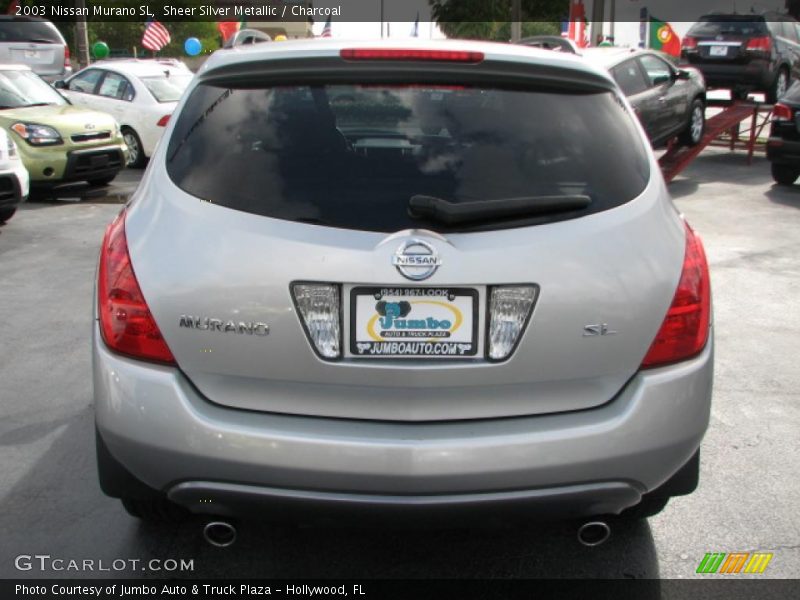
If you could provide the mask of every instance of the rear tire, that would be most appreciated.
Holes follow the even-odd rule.
[[[143,168],[145,164],[146,160],[141,140],[137,133],[131,128],[126,127],[121,130],[128,149],[128,160],[126,164],[127,168]]]
[[[770,90],[767,91],[766,98],[768,104],[775,104],[785,93],[791,85],[791,77],[787,68],[785,67],[781,67]]]
[[[9,208],[0,209],[0,224],[7,222],[16,213],[17,207]]]
[[[787,186],[792,186],[800,175],[800,168],[787,165],[771,163],[771,170],[774,181],[780,185]]]
[[[703,102],[700,98],[696,98],[692,103],[688,121],[686,129],[680,135],[680,141],[683,145],[690,146],[695,146],[701,142],[705,131],[705,106]]]

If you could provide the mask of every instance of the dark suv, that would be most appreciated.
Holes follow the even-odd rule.
[[[767,156],[770,162],[773,179],[780,185],[793,185],[800,175],[800,82],[793,85],[774,108],[772,116],[771,129],[767,147]]]
[[[749,92],[764,92],[769,103],[775,103],[788,88],[792,80],[798,78],[800,55],[800,24],[789,16],[776,13],[766,13],[762,15],[711,14],[703,16],[689,31],[683,40],[682,60],[702,71],[709,88],[729,88],[736,98],[745,98]]]

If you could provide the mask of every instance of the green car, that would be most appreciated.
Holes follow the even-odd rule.
[[[0,124],[16,143],[22,160],[29,173],[32,186],[46,186],[77,181],[86,181],[94,185],[104,185],[113,180],[126,163],[127,148],[117,123],[111,115],[74,106],[26,66],[0,65]]]

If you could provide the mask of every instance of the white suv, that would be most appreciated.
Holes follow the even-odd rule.
[[[0,129],[0,224],[4,223],[10,219],[15,213],[19,204],[27,200],[29,193],[29,176],[28,172],[19,156],[15,142],[9,137],[5,130]]]

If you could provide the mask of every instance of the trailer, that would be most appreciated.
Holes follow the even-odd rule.
[[[757,151],[765,151],[766,143],[759,141],[764,129],[769,122],[773,109],[773,105],[748,101],[727,101],[709,104],[709,108],[720,107],[721,111],[706,120],[704,136],[696,146],[681,146],[675,139],[668,144],[667,152],[658,160],[666,181],[670,182],[681,172],[708,146],[727,147],[732,151],[743,150],[747,152],[748,165],[752,163],[753,154]],[[744,122],[746,126],[744,130],[741,126]]]

